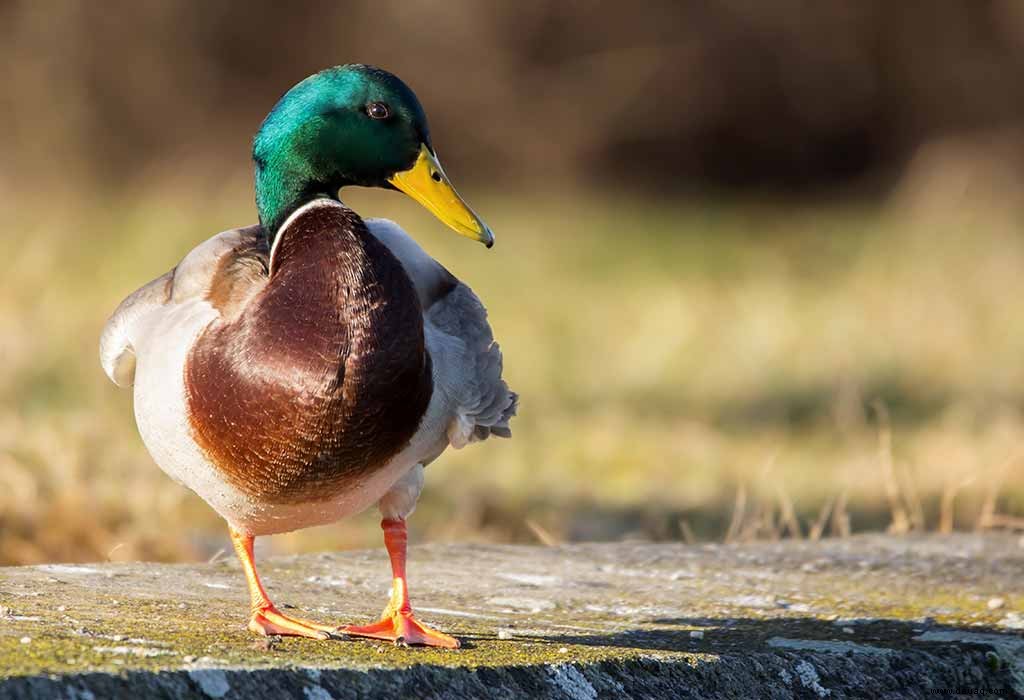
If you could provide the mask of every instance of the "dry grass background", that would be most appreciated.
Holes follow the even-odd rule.
[[[696,540],[839,536],[862,530],[1024,528],[1024,295],[1024,14],[1020,0],[807,3],[802,0],[647,0],[644,4],[364,0],[301,3],[59,2],[0,1],[0,58],[7,67],[0,104],[0,564],[62,560],[207,558],[227,546],[223,524],[198,498],[171,482],[149,459],[134,428],[129,394],[108,383],[97,364],[98,335],[106,316],[127,293],[173,266],[195,244],[220,230],[254,220],[248,153],[252,133],[271,104],[297,79],[327,65],[358,59],[390,68],[414,86],[429,110],[434,140],[457,184],[498,232],[493,252],[457,238],[397,194],[353,191],[348,200],[363,214],[393,216],[484,297],[506,354],[508,379],[523,396],[514,438],[448,454],[431,467],[412,537],[425,540],[560,541],[635,537]],[[338,525],[269,539],[279,551],[380,545],[376,517],[368,513]]]
[[[921,184],[912,182],[883,206],[830,205],[784,206],[749,200],[634,199],[610,192],[486,193],[470,182],[459,186],[498,232],[498,246],[490,252],[449,234],[414,205],[391,193],[356,191],[347,198],[360,213],[395,217],[486,301],[506,357],[506,375],[523,399],[513,438],[449,453],[429,468],[427,488],[413,522],[414,540],[546,541],[635,537],[694,540],[837,535],[865,529],[937,529],[1024,526],[1024,319],[1024,244],[1019,207],[988,182],[966,199],[961,181],[933,181],[929,167]],[[0,563],[149,558],[168,560],[209,557],[227,545],[223,524],[197,497],[169,481],[147,456],[133,425],[129,393],[108,384],[97,363],[97,336],[106,316],[126,293],[168,269],[199,240],[253,218],[246,171],[210,183],[180,174],[153,174],[118,192],[19,197],[17,206],[5,206],[4,268],[0,289]],[[341,524],[271,539],[277,551],[378,545],[377,517],[368,513]]]

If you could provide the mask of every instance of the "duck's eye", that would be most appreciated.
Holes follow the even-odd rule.
[[[391,111],[387,104],[380,102],[371,102],[366,107],[366,111],[369,117],[379,120],[386,119],[391,116]]]

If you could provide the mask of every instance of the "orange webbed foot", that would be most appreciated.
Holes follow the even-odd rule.
[[[392,642],[402,646],[415,645],[455,649],[460,648],[460,643],[456,638],[431,628],[415,619],[409,599],[406,581],[406,562],[407,532],[404,518],[384,518],[381,524],[384,531],[385,544],[392,565],[393,579],[391,598],[379,621],[370,625],[341,627],[340,631],[352,636],[373,638]]]
[[[333,632],[337,630],[335,626],[324,625],[299,618],[295,618],[282,613],[273,606],[268,607],[254,611],[251,616],[248,627],[254,633],[265,636],[277,635],[286,636],[297,636],[320,640],[326,640],[332,638]]]
[[[347,626],[339,629],[349,635],[390,641],[399,646],[416,645],[455,649],[460,648],[460,642],[454,637],[433,629],[417,620],[411,611],[398,611],[384,616],[379,622],[363,626]]]

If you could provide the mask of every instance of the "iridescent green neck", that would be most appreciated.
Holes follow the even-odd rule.
[[[256,161],[255,181],[256,201],[260,222],[272,243],[281,224],[298,208],[317,197],[334,197],[341,183],[332,184],[318,180],[310,170],[307,163],[301,159],[286,157],[280,157],[264,162]]]
[[[330,109],[332,91],[325,88],[323,84],[332,71],[325,71],[306,79],[290,90],[266,117],[254,139],[253,148],[256,200],[260,221],[272,242],[280,226],[292,212],[317,196],[334,196],[341,185],[335,168],[329,167],[322,152],[322,136],[320,132],[324,124],[323,114]]]

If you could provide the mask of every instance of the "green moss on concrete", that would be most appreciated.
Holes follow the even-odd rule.
[[[132,643],[90,639],[87,643],[75,638],[59,637],[34,638],[28,646],[13,637],[0,638],[0,657],[5,660],[4,676],[77,673],[87,671],[121,672],[129,669],[155,671],[214,665],[228,667],[277,668],[284,666],[360,669],[381,668],[408,668],[415,665],[473,668],[483,667],[524,666],[564,663],[589,663],[640,656],[641,652],[632,649],[498,640],[494,639],[469,639],[468,648],[454,651],[403,648],[360,640],[341,640],[326,642],[291,639],[281,640],[269,650],[257,649],[252,637],[245,634],[225,635],[195,633],[191,631],[177,635],[173,641],[175,652],[148,657],[128,655],[113,657],[108,653],[96,652],[93,647],[136,646]],[[150,635],[149,640],[163,642],[159,635]]]
[[[1002,619],[1022,601],[1014,597],[1024,554],[1011,540],[928,540],[912,548],[886,538],[859,538],[852,541],[708,548],[646,545],[585,546],[576,548],[426,547],[412,552],[413,602],[427,607],[422,617],[463,640],[462,650],[403,648],[367,640],[260,639],[246,631],[247,599],[240,571],[231,563],[200,566],[129,564],[0,569],[0,668],[5,676],[76,675],[88,672],[165,671],[211,667],[273,669],[296,667],[351,670],[432,668],[495,669],[575,664],[585,667],[654,657],[698,667],[729,656],[769,653],[769,639],[836,640],[918,654],[923,647],[914,637],[932,627],[999,632]],[[261,567],[271,594],[280,605],[295,604],[295,614],[326,622],[349,623],[371,620],[386,598],[387,567],[382,553],[354,553],[272,559]],[[994,596],[1003,596],[1003,606],[991,608],[987,602]]]

